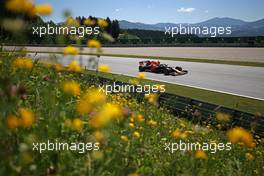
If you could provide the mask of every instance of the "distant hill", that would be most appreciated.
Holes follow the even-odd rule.
[[[199,23],[188,24],[191,26],[203,26],[210,27],[214,26],[217,27],[221,26],[225,27],[230,26],[232,27],[232,34],[231,36],[239,37],[260,36],[264,36],[264,19],[252,22],[247,22],[242,20],[230,18],[224,17],[226,18],[220,18],[216,17]],[[136,29],[151,30],[164,31],[166,26],[179,26],[179,24],[173,23],[160,23],[154,24],[136,23],[123,20],[119,21],[119,22],[121,29]],[[182,25],[184,25],[183,22]],[[184,24],[187,25],[187,23]]]
[[[163,27],[159,27],[158,24],[146,24],[137,22],[135,23],[124,20],[120,21],[119,22],[120,28],[123,29],[136,29],[151,30],[164,30],[164,28]]]
[[[197,23],[194,25],[199,26],[217,26],[215,27],[224,26],[222,27],[231,26],[239,26],[247,24],[248,23],[242,20],[230,18],[224,17],[226,18],[221,18],[215,17],[217,18],[213,18],[203,22]]]
[[[254,22],[250,22],[238,27],[237,29],[236,27],[236,30],[233,35],[234,36],[238,37],[239,36],[264,36],[264,19],[262,19]]]

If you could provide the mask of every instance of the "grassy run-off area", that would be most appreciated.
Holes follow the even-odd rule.
[[[228,94],[211,91],[195,88],[180,85],[161,82],[157,81],[150,80],[146,79],[142,81],[142,84],[156,84],[165,85],[166,89],[166,92],[178,95],[183,96],[202,101],[210,103],[224,106],[229,108],[236,109],[242,111],[253,113],[253,114],[258,113],[264,114],[264,101],[249,98]],[[132,77],[124,75],[113,74],[109,73],[99,73],[100,76],[114,80],[116,80],[129,83],[128,82],[132,79]],[[87,71],[91,74],[96,74],[92,71]]]

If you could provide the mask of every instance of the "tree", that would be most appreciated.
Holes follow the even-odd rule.
[[[112,23],[109,17],[107,17],[106,20],[108,24],[108,25],[105,29],[107,33],[111,34],[112,32]]]
[[[120,33],[120,28],[118,20],[114,20],[112,23],[112,33],[111,33],[114,39],[117,39]]]

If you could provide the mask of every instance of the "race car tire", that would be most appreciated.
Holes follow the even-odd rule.
[[[183,73],[184,71],[187,75],[188,71],[189,70],[183,70]]]
[[[145,68],[141,66],[139,66],[139,72],[144,72],[145,70]]]
[[[168,69],[164,69],[164,75],[169,75],[170,73]]]

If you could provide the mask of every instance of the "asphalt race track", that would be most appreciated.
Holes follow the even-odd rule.
[[[180,66],[189,71],[188,75],[178,76],[167,76],[160,74],[150,73],[146,73],[146,78],[149,79],[170,83],[183,85],[200,88],[211,90],[243,96],[253,98],[264,100],[264,68],[262,67],[237,66],[233,65],[213,64],[205,63],[185,62],[177,61],[169,61],[161,60],[161,63],[165,63],[174,66]],[[110,68],[112,73],[116,73],[131,76],[136,76],[138,73],[138,62],[143,59],[129,58],[125,58],[100,56],[99,60],[99,64],[107,64]],[[85,55],[72,57],[73,56],[65,56],[56,54],[56,56],[58,61],[66,66],[73,58],[77,60],[89,69],[95,69],[97,64],[98,58],[90,59],[90,56]],[[48,54],[37,54],[36,58],[42,58],[40,59],[48,58]],[[32,53],[31,56],[35,56]]]

